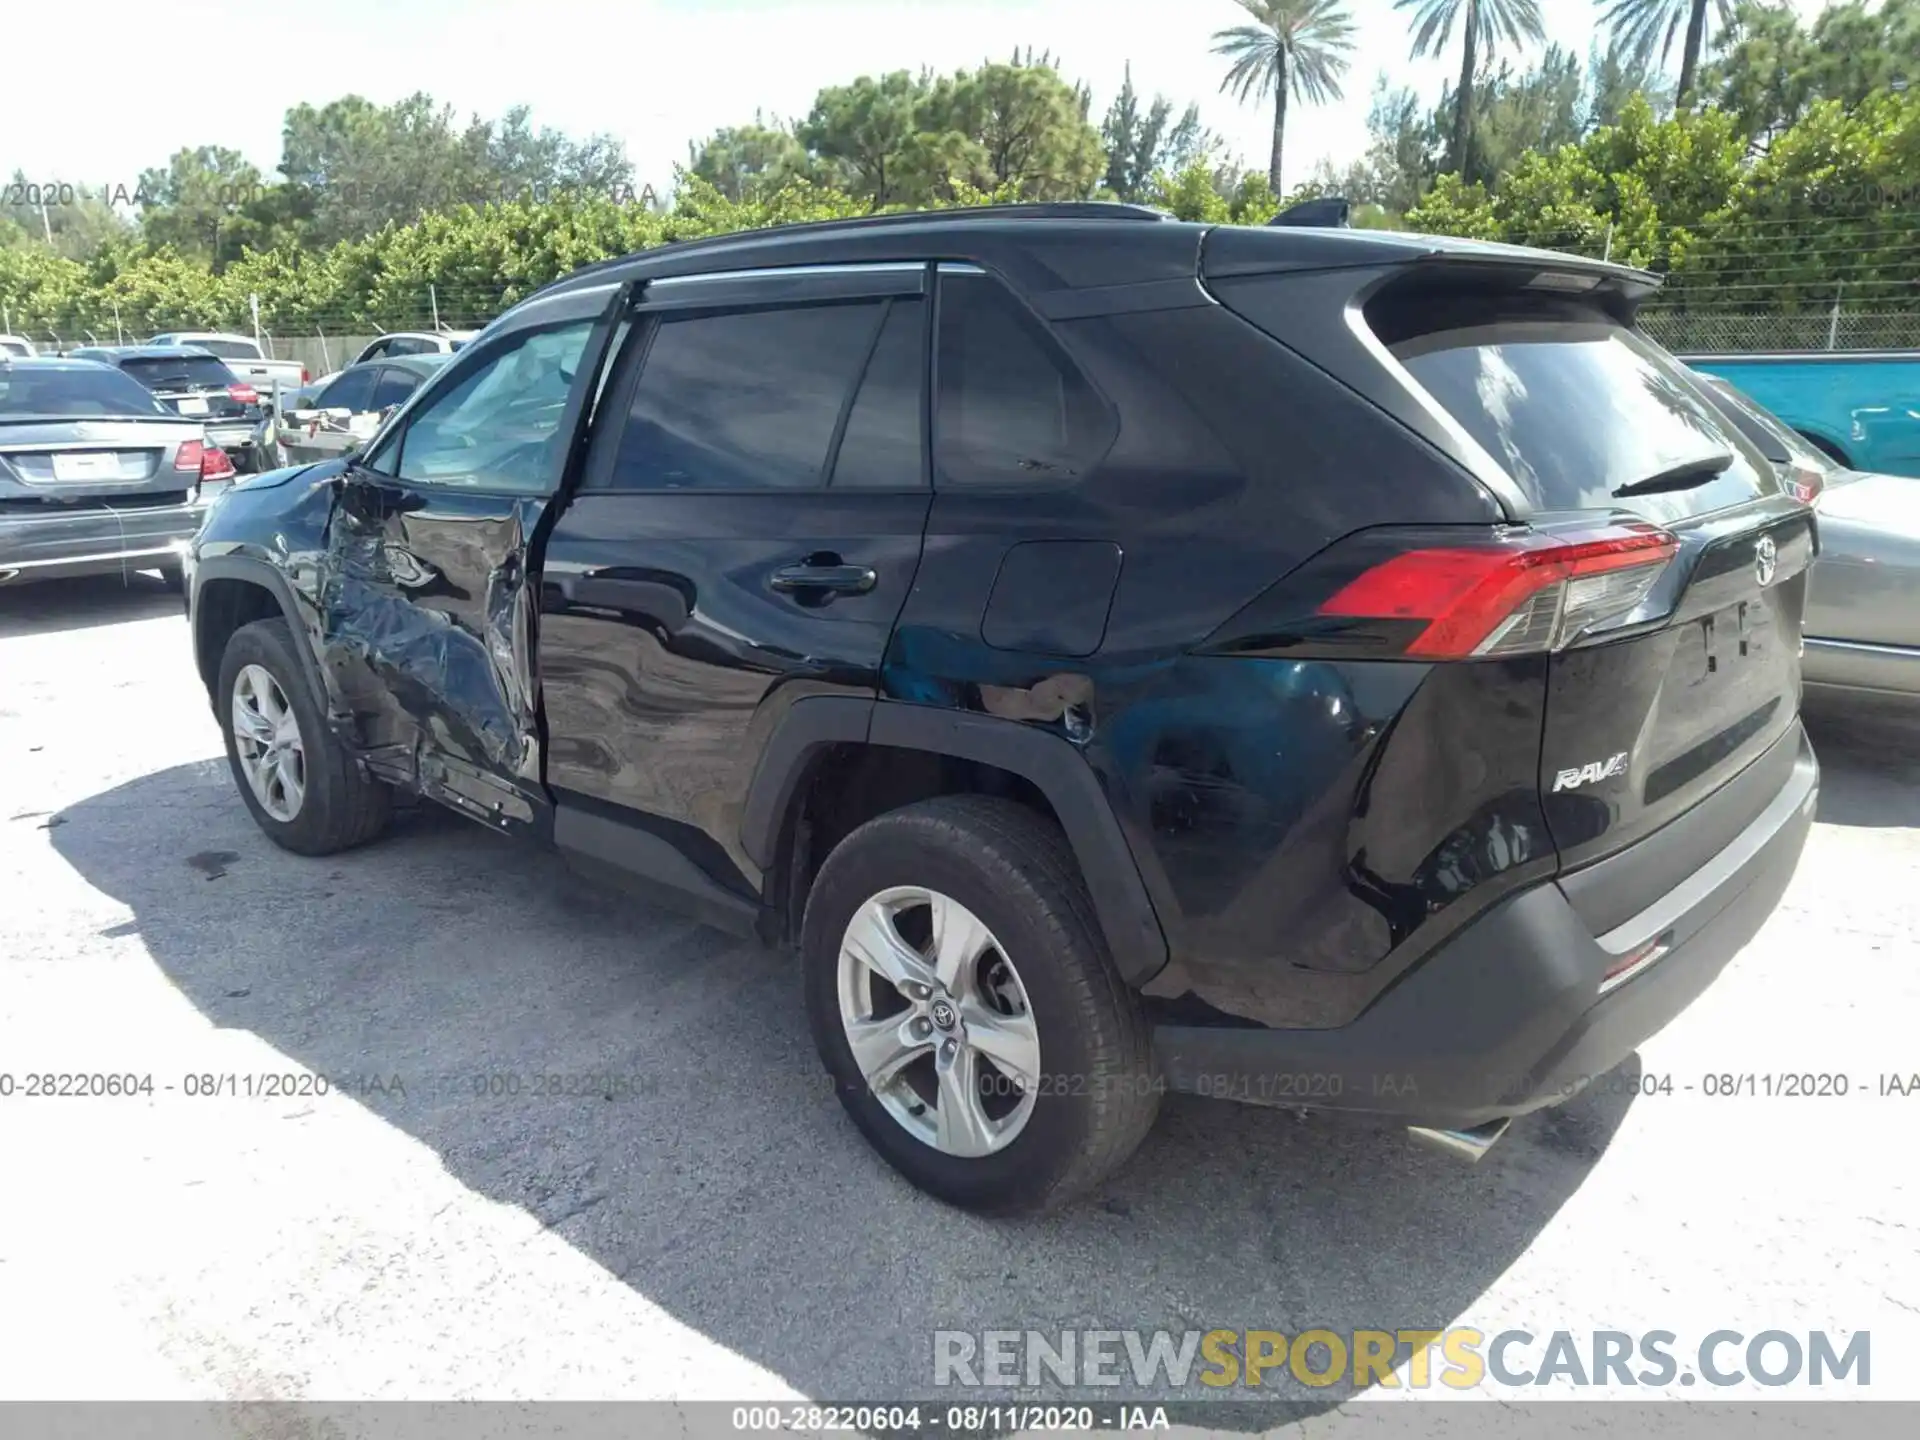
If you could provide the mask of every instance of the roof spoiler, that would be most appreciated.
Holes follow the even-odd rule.
[[[1350,228],[1351,203],[1346,199],[1339,196],[1302,201],[1281,212],[1267,223],[1271,226],[1340,228]]]

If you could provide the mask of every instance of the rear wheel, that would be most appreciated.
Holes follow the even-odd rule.
[[[366,775],[325,725],[301,667],[290,630],[283,619],[252,622],[236,631],[228,642],[220,669],[218,709],[231,770],[243,799],[261,829],[281,847],[306,855],[325,855],[364,843],[384,830],[391,816],[391,791]]]
[[[987,1213],[1047,1209],[1092,1189],[1126,1161],[1152,1124],[1161,1090],[1139,1004],[1113,969],[1071,852],[1056,827],[1017,804],[983,797],[957,796],[927,801],[879,817],[851,833],[825,861],[807,903],[802,943],[809,1014],[815,1040],[848,1113],[872,1145],[913,1184],[950,1203]]]

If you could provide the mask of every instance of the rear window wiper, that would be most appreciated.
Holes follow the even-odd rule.
[[[1734,458],[1730,453],[1677,464],[1650,476],[1621,486],[1611,492],[1614,498],[1695,488],[1717,477],[1730,467]]]

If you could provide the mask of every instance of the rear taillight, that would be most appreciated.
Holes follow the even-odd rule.
[[[184,441],[179,447],[173,467],[176,472],[192,472],[202,481],[231,479],[236,473],[232,461],[223,450],[216,446],[209,446],[198,440]]]
[[[300,372],[300,382],[303,387],[310,383],[310,375],[307,368],[303,366]]]
[[[228,386],[228,394],[235,401],[244,405],[257,405],[259,401],[259,396],[255,387],[244,383],[236,383]]]
[[[1675,536],[1654,526],[1632,523],[1575,532],[1532,533],[1488,545],[1418,548],[1390,556],[1349,581],[1317,609],[1321,617],[1421,625],[1401,651],[1409,657],[1433,659],[1504,656],[1558,650],[1606,622],[1626,616],[1640,606],[1680,546]]]
[[[1811,505],[1817,500],[1824,488],[1824,475],[1810,466],[1793,465],[1786,470],[1783,479],[1787,492],[1802,504]]]

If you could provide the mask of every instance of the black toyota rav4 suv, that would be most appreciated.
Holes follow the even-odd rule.
[[[1618,1063],[1705,989],[1779,901],[1812,823],[1818,769],[1798,719],[1802,603],[1815,519],[1684,369],[1633,328],[1653,276],[1563,255],[1401,234],[1186,225],[1128,206],[1028,206],[801,226],[671,246],[581,270],[497,319],[351,458],[248,478],[219,500],[192,552],[192,637],[242,798],[274,842],[319,855],[373,839],[398,796],[420,795],[691,903],[712,922],[797,947],[814,1039],[856,1126],[914,1184],[979,1210],[1032,1209],[1084,1191],[1123,1162],[1149,1127],[1163,1089],[1393,1118],[1465,1153]]]

